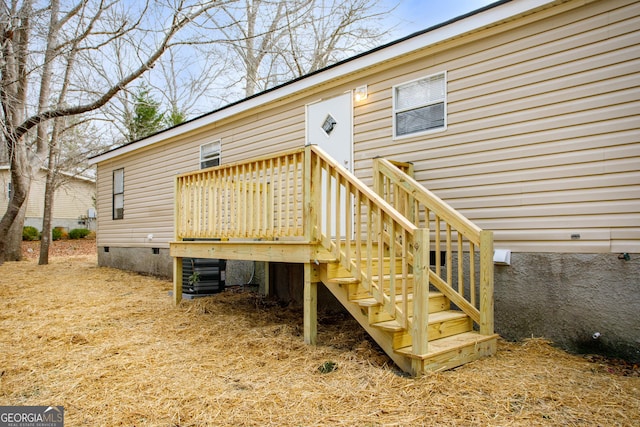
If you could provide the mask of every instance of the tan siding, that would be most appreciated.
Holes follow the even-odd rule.
[[[529,229],[533,230],[549,228],[568,228],[575,227],[579,229],[586,228],[612,228],[612,224],[614,224],[615,229],[636,227],[638,223],[638,214],[634,212],[632,213],[612,213],[606,216],[589,214],[590,215],[568,216],[558,216],[550,220],[546,216],[542,217],[506,217],[486,218],[482,220],[483,227],[493,230],[512,230],[516,231]]]
[[[98,246],[133,246],[168,247],[168,242],[173,239],[173,188],[175,175],[199,169],[199,145],[218,139],[222,141],[222,163],[231,163],[304,145],[304,104],[292,108],[288,106],[270,109],[259,115],[252,115],[237,122],[223,125],[199,134],[157,145],[145,150],[99,165],[98,185],[100,197]],[[125,168],[125,214],[122,220],[112,220],[111,205],[112,170],[121,167]],[[147,238],[148,234],[153,234],[152,241]]]
[[[593,252],[640,252],[640,35],[640,3],[622,0],[611,0],[586,3],[571,1],[406,56],[339,80],[226,120],[194,134],[99,164],[100,224],[100,245],[164,245],[172,238],[173,194],[173,175],[198,168],[199,144],[220,138],[222,142],[222,162],[227,163],[301,146],[304,141],[305,103],[333,96],[367,83],[370,97],[354,107],[355,173],[370,185],[372,180],[371,159],[377,155],[414,163],[417,179],[480,225],[495,231],[496,246],[520,251]],[[446,70],[448,77],[448,130],[400,140],[392,140],[392,85]],[[125,220],[111,221],[111,168],[125,166]],[[154,233],[154,242],[145,241],[148,233]],[[580,234],[580,239],[572,239],[571,234]]]
[[[614,1],[596,3],[452,50],[440,52],[397,69],[382,73],[369,89],[377,92],[356,120],[356,172],[370,182],[370,158],[377,155],[415,163],[417,179],[482,226],[495,230],[497,244],[517,250],[587,252],[614,251],[640,251],[640,240],[629,237],[623,230],[640,226],[640,70],[639,51],[640,5]],[[443,70],[448,71],[448,129],[444,132],[394,141],[391,137],[391,85]],[[570,240],[570,234],[581,234],[580,240]]]

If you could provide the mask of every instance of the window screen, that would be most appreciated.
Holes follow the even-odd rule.
[[[220,165],[221,142],[219,140],[210,143],[204,144],[200,146],[200,168],[203,169]]]
[[[445,120],[446,116],[445,106],[446,98],[446,75],[442,73],[394,87],[394,120],[395,136],[403,136],[435,129],[444,128],[446,124]]]
[[[124,215],[124,169],[118,169],[113,171],[113,219],[123,219]]]

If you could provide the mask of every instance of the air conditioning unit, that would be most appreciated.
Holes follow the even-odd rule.
[[[183,297],[190,298],[215,294],[223,291],[225,287],[226,275],[226,260],[198,258],[183,258],[182,287]]]

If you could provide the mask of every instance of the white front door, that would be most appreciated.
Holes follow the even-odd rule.
[[[353,118],[352,95],[350,91],[342,95],[306,105],[306,145],[312,144],[317,145],[330,156],[347,169],[353,172]],[[333,207],[328,216],[326,211],[321,211],[322,221],[322,233],[331,237],[335,237],[337,228],[336,215],[336,201],[330,202]],[[346,203],[352,203],[351,197],[347,198],[345,194],[341,192],[340,210],[339,217],[340,236],[344,237],[346,228]],[[323,170],[322,183],[322,200],[325,207],[327,189],[326,184],[326,175]],[[331,183],[332,194],[336,195],[336,181],[332,178]],[[326,222],[330,217],[330,224]]]
[[[352,96],[350,91],[342,95],[307,105],[306,124],[306,144],[316,144],[347,169],[352,171],[353,119]]]

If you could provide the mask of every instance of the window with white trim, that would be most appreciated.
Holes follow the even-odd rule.
[[[203,169],[220,165],[221,146],[221,142],[222,141],[218,140],[213,142],[201,145],[200,148],[200,169]]]
[[[114,220],[124,218],[124,169],[118,169],[113,171],[113,205],[112,216]]]
[[[9,181],[7,184],[7,199],[9,200],[11,199],[12,191],[12,183]]]
[[[446,72],[433,75],[396,86],[393,89],[394,125],[394,137],[402,137],[445,128],[446,124]]]

